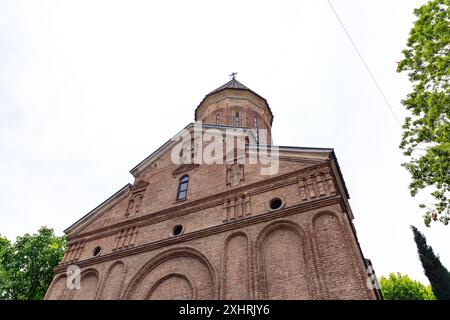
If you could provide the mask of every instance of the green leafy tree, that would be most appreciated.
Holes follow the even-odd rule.
[[[380,279],[380,284],[384,300],[436,300],[436,299],[430,286],[426,286],[420,282],[410,279],[407,275],[403,275],[399,273],[391,273],[387,278],[383,276]]]
[[[11,243],[7,238],[0,236],[0,300],[6,299],[7,297],[7,289],[9,285],[6,269],[4,267],[5,263],[9,260],[9,256],[11,253]]]
[[[398,72],[407,72],[410,80],[413,85],[413,89],[402,102],[411,115],[405,119],[400,147],[408,158],[408,162],[402,165],[410,172],[411,180],[409,187],[412,196],[414,196],[422,189],[430,189],[430,193],[433,199],[432,203],[419,205],[425,210],[424,219],[425,225],[430,226],[431,221],[439,221],[448,226],[450,218],[450,113],[450,0],[432,0],[413,12],[417,17],[407,42],[407,49],[403,51],[404,59],[398,64]]]
[[[35,235],[26,234],[17,238],[15,243],[11,244],[5,238],[1,238],[0,251],[0,271],[2,275],[0,283],[0,298],[4,299],[21,300],[39,300],[43,298],[52,279],[53,275],[53,270],[62,258],[65,250],[65,238],[55,236],[52,228],[41,227]]]
[[[426,239],[422,233],[417,230],[414,226],[410,226],[414,234],[414,239],[416,243],[420,260],[423,266],[424,272],[431,284],[434,294],[438,300],[450,300],[450,274],[446,268],[441,264],[439,257],[435,255],[432,248],[427,245]]]

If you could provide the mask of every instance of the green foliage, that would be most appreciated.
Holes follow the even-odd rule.
[[[432,248],[428,246],[425,238],[423,234],[417,230],[414,226],[410,226],[414,234],[414,237],[418,250],[419,257],[423,267],[425,274],[430,282],[434,294],[438,300],[450,300],[450,274],[446,268],[441,264],[439,257],[435,255]]]
[[[411,279],[406,275],[391,273],[388,278],[382,276],[380,279],[380,283],[383,296],[384,300],[436,300],[436,299],[432,291],[431,286],[427,286],[417,281]]]
[[[9,286],[9,280],[7,276],[7,273],[4,267],[4,261],[8,261],[10,259],[11,247],[11,242],[7,239],[1,236],[0,237],[0,300],[6,299],[6,293],[4,288],[10,287]]]
[[[11,244],[6,238],[0,237],[0,299],[25,300],[39,300],[43,298],[52,279],[53,275],[53,270],[62,258],[65,250],[65,238],[54,236],[53,229],[43,227],[38,230],[38,233],[33,235],[27,234],[17,238],[15,243]]]
[[[408,162],[402,165],[410,172],[412,180],[409,186],[411,195],[415,196],[419,190],[427,188],[431,189],[430,193],[434,200],[432,204],[419,206],[425,209],[424,220],[425,225],[430,226],[431,221],[439,221],[448,226],[450,218],[450,113],[450,0],[434,0],[413,11],[418,19],[414,24],[407,43],[407,49],[403,51],[404,59],[398,64],[398,72],[408,72],[409,79],[413,84],[413,89],[402,102],[411,115],[405,119],[400,147],[409,158]]]

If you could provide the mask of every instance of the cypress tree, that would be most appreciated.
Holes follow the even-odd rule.
[[[414,239],[416,243],[419,257],[423,267],[425,275],[426,275],[431,285],[434,294],[438,300],[450,300],[450,274],[448,270],[444,267],[440,261],[439,257],[434,254],[432,247],[428,246],[424,235],[413,226],[410,226],[414,234]]]

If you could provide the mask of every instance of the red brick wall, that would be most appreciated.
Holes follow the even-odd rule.
[[[347,213],[348,209],[329,160],[313,162],[282,160],[279,174],[274,177],[262,177],[253,173],[257,168],[245,167],[245,180],[237,187],[226,187],[224,166],[201,166],[188,172],[190,179],[188,200],[181,203],[175,202],[176,190],[179,176],[172,174],[176,168],[165,154],[157,161],[157,167],[150,167],[138,177],[148,182],[139,214],[126,218],[127,203],[131,198],[127,194],[84,230],[69,236],[69,244],[79,244],[73,260],[64,262],[56,271],[55,278],[47,293],[47,299],[137,299],[181,298],[208,299],[376,299],[375,293],[367,288],[364,263]],[[224,219],[224,210],[236,210],[226,207],[227,199],[233,199],[241,195],[249,201],[248,213],[231,220]],[[65,268],[72,264],[80,265],[82,271],[81,290],[68,290],[65,286]],[[268,200],[278,196],[285,201],[282,209],[273,211],[268,210]],[[171,235],[172,227],[178,224],[183,224],[184,234],[176,237]],[[103,249],[98,257],[93,257],[92,252],[97,245]],[[331,180],[321,180],[328,176]]]

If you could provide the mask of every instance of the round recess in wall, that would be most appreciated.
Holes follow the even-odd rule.
[[[172,229],[172,236],[178,236],[182,234],[183,234],[184,230],[183,226],[181,225],[175,225]]]
[[[272,199],[271,199],[268,204],[268,209],[271,211],[273,211],[281,209],[284,207],[284,202],[282,198],[277,197]]]
[[[96,246],[98,247],[95,247],[92,253],[93,257],[94,257],[98,256],[101,252],[102,248],[100,246]]]

